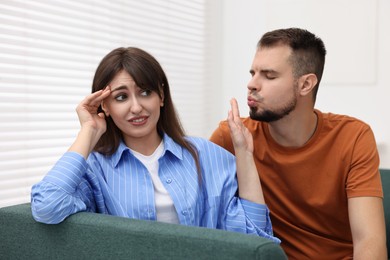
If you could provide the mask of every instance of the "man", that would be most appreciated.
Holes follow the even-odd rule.
[[[383,202],[383,195],[379,172],[379,158],[373,133],[369,126],[360,120],[343,115],[324,113],[314,108],[316,97],[324,66],[326,51],[322,40],[306,30],[293,28],[269,31],[259,41],[250,72],[252,76],[248,84],[248,105],[250,109],[250,117],[241,120],[253,135],[255,160],[262,184],[265,200],[270,209],[275,235],[282,240],[281,245],[290,259],[370,259],[386,259],[387,255]],[[227,123],[223,120],[210,139],[234,153],[233,147]]]

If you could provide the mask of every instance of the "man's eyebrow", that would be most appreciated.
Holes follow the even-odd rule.
[[[260,73],[266,74],[269,73],[278,74],[278,72],[272,69],[264,69],[260,70]]]
[[[261,68],[260,73],[265,74],[271,73],[276,74],[278,74],[278,72],[272,69],[262,69]],[[254,74],[255,72],[255,70],[253,69],[251,69],[249,70],[250,74]]]

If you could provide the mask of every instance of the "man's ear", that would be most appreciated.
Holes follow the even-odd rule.
[[[299,80],[300,90],[300,94],[303,96],[309,95],[316,85],[318,81],[318,80],[315,74],[311,73],[303,75],[302,75]]]

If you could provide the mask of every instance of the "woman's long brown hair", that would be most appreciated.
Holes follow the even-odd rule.
[[[185,139],[185,132],[181,124],[177,114],[171,97],[169,85],[166,75],[158,61],[150,54],[138,48],[132,47],[125,48],[121,46],[107,54],[102,60],[96,70],[92,86],[92,93],[105,88],[120,71],[124,70],[128,72],[134,80],[138,87],[156,92],[163,100],[164,104],[160,109],[160,117],[157,123],[157,128],[158,134],[162,137],[164,133],[171,137],[174,141],[189,151],[195,160],[199,179],[200,177],[200,165],[197,152],[191,143]],[[123,137],[120,129],[116,126],[111,117],[106,117],[107,129],[95,146],[94,150],[105,155],[112,155],[117,149]],[[102,112],[101,107],[99,107],[99,112]]]

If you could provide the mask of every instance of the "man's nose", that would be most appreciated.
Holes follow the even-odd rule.
[[[252,77],[250,81],[248,83],[247,87],[250,92],[257,91],[259,91],[261,87],[260,82],[257,81],[255,77]]]

